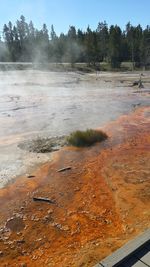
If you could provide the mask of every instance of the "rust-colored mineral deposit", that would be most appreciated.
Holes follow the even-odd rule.
[[[55,267],[59,266],[66,267],[92,266],[100,260],[150,226],[150,137],[149,133],[150,125],[149,116],[150,112],[150,108],[146,107],[134,111],[133,113],[121,117],[116,121],[106,125],[103,129],[109,136],[108,140],[89,148],[79,149],[67,147],[58,152],[52,162],[46,164],[34,171],[31,179],[24,177],[19,177],[15,182],[0,190],[0,222],[1,226],[0,233],[0,267],[6,266],[15,267],[15,266],[44,267],[50,266]],[[52,203],[33,201],[33,197],[46,198],[52,200]],[[22,227],[17,224],[13,228],[11,222],[22,222]],[[57,171],[68,166],[71,168],[62,172]]]

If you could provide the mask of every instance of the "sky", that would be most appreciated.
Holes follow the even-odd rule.
[[[140,23],[143,28],[150,24],[150,0],[0,0],[0,31],[2,31],[4,24],[10,21],[14,24],[21,15],[25,16],[27,22],[32,20],[36,28],[41,29],[44,22],[47,24],[48,29],[50,29],[52,24],[54,25],[54,28],[58,36],[62,32],[66,34],[70,26],[74,25],[77,29],[79,28],[84,31],[87,27],[89,25],[92,30],[96,29],[99,22],[106,20],[109,27],[111,24],[115,24],[120,25],[121,29],[125,29],[125,25],[130,21],[132,25],[136,26]]]

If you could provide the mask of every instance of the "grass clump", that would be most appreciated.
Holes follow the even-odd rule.
[[[79,147],[83,147],[90,146],[95,143],[103,141],[108,138],[107,134],[102,131],[95,130],[91,129],[87,129],[86,131],[82,131],[78,130],[70,134],[67,139],[68,144]]]

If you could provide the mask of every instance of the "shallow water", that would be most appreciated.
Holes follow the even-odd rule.
[[[19,142],[25,140],[38,137],[48,137],[65,135],[76,129],[81,129],[101,127],[110,121],[114,120],[121,115],[129,112],[140,106],[144,106],[149,104],[149,84],[146,83],[142,93],[138,93],[134,87],[129,87],[132,80],[138,79],[140,73],[123,74],[101,73],[98,75],[75,73],[68,73],[33,71],[27,71],[10,71],[0,72],[0,121],[1,125],[0,138],[0,184],[3,185],[17,175],[25,172],[36,164],[49,160],[50,155],[38,155],[20,150],[17,146]],[[145,73],[145,77],[149,75],[149,73]]]

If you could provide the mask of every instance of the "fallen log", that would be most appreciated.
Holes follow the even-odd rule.
[[[35,178],[35,175],[28,175],[27,178]]]
[[[53,200],[47,198],[39,197],[33,197],[33,201],[47,202],[51,204],[55,204],[57,203]]]
[[[63,172],[67,170],[70,170],[71,169],[70,165],[69,167],[62,168],[56,171],[59,172]]]
[[[140,81],[134,81],[132,85],[130,86],[138,86],[139,82]]]

